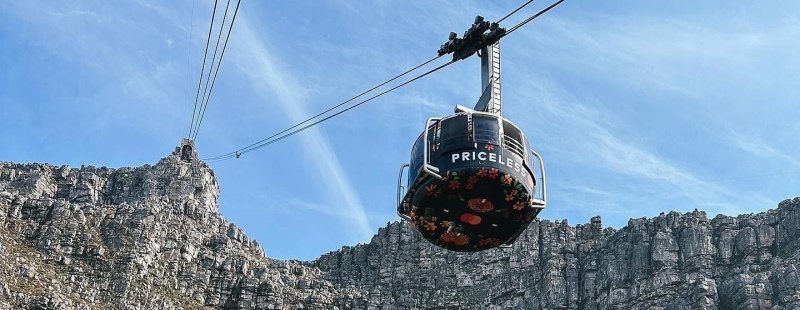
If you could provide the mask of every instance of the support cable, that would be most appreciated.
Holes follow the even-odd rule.
[[[204,90],[204,102],[201,115],[200,115],[198,123],[194,132],[194,136],[193,140],[196,139],[205,114],[206,109],[210,101],[213,90],[223,58],[224,58],[225,53],[230,36],[236,19],[241,1],[242,0],[238,0],[230,25],[228,29],[219,60],[217,63],[216,68],[213,79],[212,78],[211,86],[208,90],[207,97]],[[222,32],[222,27],[224,27],[224,21],[220,31],[220,36]],[[219,44],[219,36],[218,38],[217,45]],[[211,73],[209,70],[209,78]],[[226,8],[226,14],[227,12],[227,6]],[[212,67],[213,69],[213,62]]]
[[[190,103],[189,98],[190,95],[189,90],[189,77],[191,65],[190,58],[191,60],[191,49],[194,18],[195,4],[196,0],[192,0],[192,5],[190,21],[190,25],[188,33],[187,50],[187,62],[185,78],[185,85],[184,92],[185,98],[187,105]],[[192,116],[192,123],[193,121],[193,115]],[[191,134],[191,128],[190,131]]]
[[[194,140],[194,136],[196,136],[198,126],[201,121],[201,115],[204,112],[205,108],[204,104],[208,90],[210,82],[211,75],[214,70],[215,66],[217,62],[217,55],[219,51],[219,48],[222,34],[224,30],[227,18],[227,14],[231,0],[227,0],[221,24],[219,28],[218,35],[215,42],[215,47],[214,51],[212,55],[210,68],[204,81],[204,85],[199,107],[197,114],[197,120],[190,136],[190,139]]]
[[[257,149],[277,142],[307,129],[320,123],[328,120],[339,115],[373,100],[397,89],[413,82],[456,62],[454,61],[450,61],[439,66],[402,83],[349,107],[312,123],[275,138],[268,141],[262,140],[264,142],[250,146],[249,148],[243,148],[228,154],[206,159],[204,160],[222,160],[234,157],[238,157],[243,154],[253,151]]]
[[[531,16],[514,26],[508,30],[506,32],[503,36],[504,37],[523,26],[534,19],[537,18],[560,4],[566,0],[560,0]]]
[[[234,155],[239,151],[245,150],[269,140],[312,121],[317,118],[329,112],[355,100],[367,94],[412,72],[440,58],[442,56],[437,56],[426,61],[393,77],[392,78],[374,86],[342,102],[323,111],[277,133],[232,152],[211,158]]]
[[[205,71],[205,65],[207,57],[209,44],[210,44],[210,40],[214,22],[217,5],[218,0],[215,0],[211,20],[207,37],[206,45],[204,54],[203,63],[201,67],[200,77],[199,77],[196,95],[190,127],[189,136],[193,135],[192,134],[192,130],[194,127],[195,116],[197,112],[197,105],[199,97],[200,88],[202,83],[203,78],[203,74]]]
[[[372,91],[377,88],[390,82],[420,67],[437,59],[444,55],[440,55],[428,61],[366,91],[352,98],[314,116],[300,123],[294,125],[278,133],[247,146],[225,154],[204,159],[206,161],[219,161],[234,158],[238,158],[243,154],[247,153],[268,145],[275,143],[348,111],[371,101],[381,96],[413,82],[419,79],[454,63],[460,59],[455,59],[448,62],[426,72],[389,89],[349,107],[299,128],[296,128],[314,119]],[[560,0],[531,16],[514,26],[500,36],[500,38],[504,37],[545,13],[566,0]],[[525,6],[533,1],[530,0],[525,3],[501,19],[502,21]]]
[[[520,6],[500,19],[496,22],[499,23],[500,23],[526,6],[534,1],[535,0],[528,0],[528,1],[524,3]]]

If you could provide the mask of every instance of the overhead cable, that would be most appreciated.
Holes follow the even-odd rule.
[[[524,3],[520,6],[503,17],[496,22],[499,23],[500,23],[526,6],[534,1],[535,0],[528,0],[528,1]]]
[[[349,107],[299,128],[296,128],[314,119],[372,91],[420,67],[437,59],[443,55],[441,55],[413,68],[356,96],[314,116],[268,137],[247,146],[225,154],[204,159],[202,160],[211,161],[219,161],[233,158],[237,158],[244,154],[260,148],[277,142],[307,129],[318,124],[371,101],[381,96],[413,82],[421,78],[452,64],[459,59],[455,59],[450,61],[426,72],[378,94]],[[566,0],[560,0],[538,12],[512,27],[501,36],[504,37],[550,10]],[[523,7],[532,2],[532,0],[525,3],[501,19],[505,19],[518,11]]]
[[[241,1],[242,0],[238,0],[231,22],[229,26],[223,46],[221,54],[215,70],[213,80],[212,78],[211,86],[208,90],[207,97],[204,91],[205,101],[203,105],[202,112],[200,115],[199,121],[196,127],[193,139],[196,139],[198,133],[204,117],[206,109],[210,101],[213,90],[223,58],[224,58],[225,53],[230,36],[236,19]],[[221,34],[222,29],[221,27],[220,34]],[[218,39],[217,45],[219,42],[219,37]],[[227,6],[226,9],[227,12]],[[224,28],[224,22],[223,25]],[[210,76],[210,70],[209,73]]]
[[[440,58],[442,56],[437,56],[415,66],[391,78],[368,89],[344,101],[329,108],[294,125],[272,135],[235,151],[215,157],[230,156],[254,146],[258,145],[264,142],[305,124],[329,112],[355,100],[367,94],[412,72]]]
[[[409,80],[371,97],[362,101],[343,110],[337,112],[314,122],[273,139],[256,145],[246,149],[242,149],[239,151],[233,152],[233,156],[229,156],[225,158],[210,158],[207,160],[218,160],[230,158],[234,156],[237,157],[243,154],[257,149],[274,143],[298,133],[318,124],[348,111],[371,101],[377,98],[415,81],[454,63],[456,61],[450,61],[415,77]]]
[[[203,74],[205,71],[205,65],[207,57],[210,40],[214,22],[217,5],[218,0],[215,0],[211,19],[207,37],[206,44],[203,61],[199,77],[197,89],[192,116],[192,120],[190,126],[189,136],[191,137],[194,126],[195,118],[197,113],[197,109],[200,89],[202,82],[203,78]]]

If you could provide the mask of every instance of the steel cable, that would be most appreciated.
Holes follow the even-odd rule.
[[[218,0],[215,0],[211,20],[207,37],[206,45],[204,54],[203,63],[201,67],[200,77],[199,77],[196,95],[190,127],[189,136],[192,136],[192,131],[194,127],[195,116],[197,113],[197,105],[199,97],[200,87],[201,87],[203,74],[205,71],[205,65],[207,57],[209,44],[210,44],[210,40],[214,22],[217,5]]]
[[[438,56],[419,65],[397,76],[370,89],[316,115],[268,137],[244,147],[231,152],[213,157],[202,159],[208,161],[219,161],[238,157],[244,154],[260,148],[277,142],[307,129],[366,103],[381,96],[413,82],[421,78],[439,70],[457,61],[455,60],[446,63],[413,78],[345,109],[292,131],[294,129],[310,121],[374,90],[441,57],[442,56]],[[559,0],[549,6],[510,28],[502,37],[504,37],[547,12],[566,0]],[[518,8],[505,16],[499,21],[501,21],[512,15],[533,1],[529,0]]]
[[[201,99],[202,111],[199,115],[199,119],[194,132],[194,137],[189,136],[192,140],[196,139],[198,133],[206,112],[220,67],[224,56],[228,41],[234,25],[241,1],[242,0],[238,0],[226,37],[219,60],[216,65],[216,69],[211,85],[206,95],[206,89],[204,89],[203,101]],[[228,0],[223,18],[223,22],[221,26],[216,45],[214,55],[212,58],[212,65],[209,71],[208,77],[206,81],[206,88],[208,88],[208,80],[211,76],[211,70],[214,70],[214,61],[221,36],[225,25],[225,21],[230,0]]]

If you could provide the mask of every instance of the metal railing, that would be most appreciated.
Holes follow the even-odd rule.
[[[521,142],[507,135],[503,135],[503,146],[508,150],[518,155],[523,158],[525,158],[525,150]]]

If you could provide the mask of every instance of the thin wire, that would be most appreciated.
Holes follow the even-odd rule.
[[[356,99],[379,88],[404,76],[438,59],[443,56],[438,56],[430,59],[389,79],[366,90],[354,96],[311,117],[310,117],[303,121],[283,130],[263,139],[241,148],[235,151],[215,157],[235,155],[239,151],[250,148],[263,142],[269,140],[289,131],[313,120]]]
[[[542,15],[558,5],[565,1],[566,0],[559,0],[542,10],[526,19],[509,29],[502,37],[506,36],[536,18]]]
[[[190,138],[194,140],[197,133],[199,122],[202,121],[202,117],[199,115],[203,114],[206,108],[204,104],[205,103],[212,72],[214,71],[215,64],[217,64],[217,55],[219,51],[219,48],[222,34],[224,30],[227,18],[227,14],[231,0],[227,0],[225,9],[215,45],[215,47],[211,62],[211,65],[206,78],[202,96],[200,102],[200,108],[198,112],[198,120],[195,125],[194,132],[194,136]]]
[[[189,136],[191,137],[192,133],[192,130],[194,126],[195,115],[197,112],[197,104],[199,97],[200,87],[202,83],[202,79],[207,56],[208,52],[208,48],[213,27],[217,5],[217,0],[215,0],[214,5],[213,11],[208,33],[207,38],[203,61],[201,68],[200,77],[198,83],[195,101],[193,110],[192,119],[190,126]]]
[[[498,24],[503,21],[507,18],[514,14],[526,6],[534,1],[535,0],[529,0],[516,9],[509,13],[495,23],[499,23]]]
[[[187,53],[187,61],[185,79],[185,87],[184,91],[187,107],[190,102],[188,101],[190,96],[189,89],[189,75],[191,64],[190,66],[190,61],[192,38],[194,17],[194,13],[196,0],[192,0],[192,5],[190,22],[190,26],[188,34]],[[190,130],[191,133],[191,127]],[[192,121],[193,123],[193,118]]]
[[[453,60],[439,66],[400,84],[378,94],[340,111],[307,125],[269,141],[252,147],[248,149],[241,149],[236,151],[233,156],[238,157],[240,155],[277,142],[307,129],[320,123],[330,119],[348,111],[371,101],[377,98],[424,77],[452,64],[456,62]],[[208,160],[220,160],[233,157],[231,156],[222,159],[223,156],[217,156],[221,158],[211,158]]]
[[[218,74],[222,61],[224,57],[227,45],[237,16],[241,0],[238,0],[226,37],[225,41],[223,45],[222,52],[216,68],[210,89],[208,91],[208,95],[205,100],[205,103],[203,107],[202,112],[197,127],[195,131],[195,139],[199,132],[200,127],[202,123],[206,109],[210,101],[213,90]]]
[[[314,118],[313,117],[301,123],[295,125],[279,133],[248,146],[226,154],[209,158],[202,160],[211,161],[219,161],[241,156],[243,154],[274,143],[291,136],[311,127],[341,114],[357,107],[383,95],[417,80],[423,77],[439,70],[453,63],[458,60],[454,60],[426,72],[414,78],[356,104],[326,117],[276,138],[273,138],[292,129]],[[504,37],[547,12],[566,0],[560,0],[531,16],[509,29],[502,37]],[[502,20],[511,15],[532,1],[528,1],[519,8],[501,19]],[[333,109],[332,108],[315,116],[316,117]],[[372,90],[372,89],[353,98],[352,100]],[[425,63],[434,61],[437,57]],[[343,105],[343,102],[337,106]],[[406,72],[414,71],[413,69]],[[388,83],[388,81],[381,84]]]

